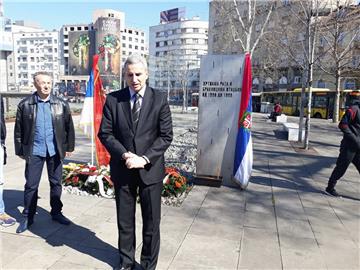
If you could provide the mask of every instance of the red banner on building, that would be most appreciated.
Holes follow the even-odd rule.
[[[110,160],[110,155],[100,141],[97,135],[99,130],[102,118],[103,107],[105,103],[106,96],[102,86],[102,83],[98,66],[99,55],[94,55],[93,60],[94,87],[94,125],[96,157],[98,165],[108,165]]]

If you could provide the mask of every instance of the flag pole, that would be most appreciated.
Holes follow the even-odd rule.
[[[94,131],[95,133],[94,128],[94,102],[93,104],[91,122],[91,166],[94,166],[94,146],[95,148],[94,143]]]

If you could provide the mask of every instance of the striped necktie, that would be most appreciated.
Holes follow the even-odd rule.
[[[139,119],[140,111],[140,99],[141,97],[139,93],[136,93],[134,96],[134,104],[132,110],[132,117],[134,130],[136,130]]]

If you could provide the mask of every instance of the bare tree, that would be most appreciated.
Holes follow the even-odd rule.
[[[209,30],[214,32],[214,46],[213,51],[229,53],[249,52],[252,55],[265,31],[266,26],[271,16],[275,1],[270,0],[258,2],[255,0],[243,0],[239,1],[233,0],[216,0],[209,2],[217,15],[217,19],[214,23],[214,28]],[[255,32],[255,27],[259,25],[259,31]],[[266,16],[256,16],[260,14],[261,14]]]
[[[302,87],[299,112],[299,141],[302,141],[303,128],[305,123],[305,133],[304,148],[308,150],[309,144],[310,122],[311,113],[312,93],[313,71],[314,65],[316,61],[315,52],[319,23],[319,14],[323,15],[327,5],[327,1],[313,0],[298,0],[296,1],[286,1],[282,8],[279,6],[276,13],[279,16],[287,15],[287,25],[284,25],[273,34],[270,39],[273,47],[277,48],[277,50],[281,49],[282,54],[285,55],[288,63],[297,67],[302,76]],[[306,119],[304,124],[305,91],[306,87],[308,95],[307,102]],[[278,21],[284,20],[279,18]]]
[[[334,78],[336,92],[333,110],[333,122],[339,122],[339,109],[341,86],[341,79],[352,69],[359,63],[352,64],[353,58],[354,44],[360,33],[360,11],[358,7],[353,5],[353,0],[336,0],[335,5],[331,9],[329,16],[323,19],[321,23],[321,41],[319,49],[319,66],[322,71]]]

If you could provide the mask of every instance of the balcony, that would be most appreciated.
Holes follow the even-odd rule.
[[[264,84],[264,91],[273,91],[274,89],[274,84]]]
[[[286,91],[290,88],[290,84],[286,83],[287,84],[281,83],[279,83],[278,86],[279,91]]]

